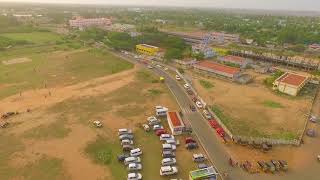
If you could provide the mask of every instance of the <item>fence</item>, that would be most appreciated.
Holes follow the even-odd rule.
[[[233,135],[231,131],[227,128],[218,116],[209,108],[207,108],[209,112],[210,112],[221,127],[225,132],[233,141],[237,142],[241,141],[242,142],[252,143],[254,142],[256,144],[261,144],[265,143],[275,145],[294,145],[299,146],[300,144],[305,131],[308,123],[308,120],[306,120],[305,126],[303,132],[299,138],[300,139],[289,140],[281,139],[263,138],[253,137],[243,136]],[[184,82],[189,84],[190,86],[190,88],[201,102],[205,105],[206,105],[206,103],[198,94],[193,87],[181,73],[177,70],[176,69],[176,73],[184,80]],[[315,99],[314,97],[313,104]]]

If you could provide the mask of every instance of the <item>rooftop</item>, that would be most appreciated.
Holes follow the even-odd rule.
[[[158,48],[158,47],[146,44],[139,44],[139,46],[144,46],[150,48]]]
[[[183,123],[181,119],[178,115],[177,112],[168,112],[168,114],[170,118],[172,125],[176,127],[179,126],[183,126]]]
[[[308,79],[308,77],[300,75],[287,72],[284,74],[275,81],[277,81],[291,85],[295,86],[299,86],[303,83]]]
[[[191,179],[204,178],[210,176],[215,175],[217,174],[214,168],[212,166],[207,168],[201,169],[199,169],[194,171],[190,171],[190,176],[193,178]]]
[[[214,70],[214,71],[218,71],[234,75],[235,74],[240,72],[240,69],[238,68],[228,66],[224,65],[209,61],[203,61],[196,65],[197,66],[198,66]]]
[[[225,55],[224,60],[236,62],[243,63],[246,59],[242,57],[229,55],[227,56],[226,57]]]

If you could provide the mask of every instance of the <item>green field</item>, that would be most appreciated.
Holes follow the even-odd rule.
[[[0,36],[2,36],[13,40],[20,41],[27,41],[31,43],[38,44],[42,44],[51,42],[55,42],[59,40],[61,40],[61,36],[57,34],[49,32],[33,32],[31,33],[1,33]]]
[[[28,89],[42,88],[46,85],[48,87],[52,87],[60,85],[66,85],[88,80],[94,78],[112,74],[132,68],[133,65],[107,52],[92,49],[76,52],[67,52],[69,55],[46,53],[26,53],[18,51],[14,51],[12,54],[4,55],[0,55],[0,62],[6,60],[6,61],[22,57],[28,58],[32,60],[32,62],[28,62],[17,64],[8,65],[0,64],[0,83],[8,86],[5,88],[0,88],[0,99],[10,95],[15,94]]]

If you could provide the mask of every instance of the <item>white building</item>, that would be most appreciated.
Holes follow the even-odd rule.
[[[297,96],[299,92],[304,86],[307,82],[309,78],[306,76],[305,76],[287,72],[274,81],[273,85],[273,89],[275,90],[279,90],[279,91],[292,96]]]
[[[70,20],[69,19],[69,23],[70,27],[77,28],[81,29],[89,27],[103,27],[110,26],[112,23],[111,19],[107,18],[91,18],[87,19],[83,18],[76,18],[78,19]]]

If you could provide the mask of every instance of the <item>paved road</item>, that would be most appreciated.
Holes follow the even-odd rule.
[[[225,146],[212,128],[208,124],[199,112],[191,112],[187,110],[193,103],[178,82],[174,79],[165,71],[161,68],[154,68],[153,71],[161,76],[165,77],[165,82],[168,87],[176,98],[177,101],[184,113],[184,119],[187,119],[190,123],[192,127],[193,131],[197,136],[208,155],[210,159],[214,164],[219,173],[228,172],[230,180],[284,180],[282,179],[301,180],[305,179],[312,180],[316,180],[320,179],[320,163],[310,163],[310,165],[304,169],[300,169],[299,171],[289,172],[287,174],[283,175],[258,174],[252,175],[245,172],[239,168],[234,168],[230,167],[228,163],[229,155],[225,150]],[[309,149],[318,149],[320,142],[317,140],[306,146],[313,146]],[[131,58],[124,56],[119,56],[133,63],[137,63],[137,61]]]

